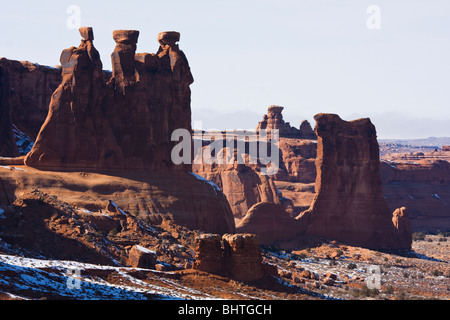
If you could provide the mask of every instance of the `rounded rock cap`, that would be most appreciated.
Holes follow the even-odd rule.
[[[80,34],[84,40],[91,41],[93,41],[94,40],[93,29],[92,27],[80,27],[79,30]]]
[[[113,32],[113,39],[114,39],[116,43],[120,43],[135,44],[137,43],[139,35],[139,31],[135,30],[116,30],[114,31]]]
[[[160,32],[158,35],[157,39],[159,43],[163,45],[166,44],[174,44],[180,40],[180,33],[175,31],[166,31],[164,32]]]

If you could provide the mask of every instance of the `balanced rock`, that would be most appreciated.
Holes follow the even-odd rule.
[[[317,174],[315,189],[316,194],[310,209],[300,214],[297,218],[308,225],[307,233],[340,241],[353,245],[377,249],[410,249],[410,242],[402,239],[397,229],[392,222],[392,214],[383,196],[380,175],[379,149],[377,140],[375,127],[368,118],[348,122],[333,114],[319,114],[315,116],[316,124],[315,131],[318,137],[318,143],[316,164]]]

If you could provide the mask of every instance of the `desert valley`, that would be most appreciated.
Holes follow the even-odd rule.
[[[155,53],[136,53],[140,31],[116,29],[113,33],[112,71],[106,71],[95,46],[93,28],[79,28],[82,43],[62,51],[59,67],[49,67],[30,62],[0,58],[0,300],[219,300],[450,300],[450,144],[415,144],[411,141],[379,140],[375,126],[368,117],[346,121],[336,114],[319,113],[314,117],[315,123],[303,122],[293,126],[282,115],[290,106],[269,105],[254,130],[202,131],[192,127],[191,88],[194,78],[186,56],[179,47],[180,33],[171,31],[158,33],[159,50]],[[184,142],[172,134],[178,129],[190,134]]]

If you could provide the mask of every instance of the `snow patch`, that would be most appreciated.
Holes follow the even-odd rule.
[[[143,247],[139,245],[134,246],[140,251],[144,253],[156,254],[156,252]]]
[[[200,176],[192,172],[188,172],[192,175],[199,180],[208,183],[214,189],[216,193],[220,193],[221,191],[221,190],[215,183]]]

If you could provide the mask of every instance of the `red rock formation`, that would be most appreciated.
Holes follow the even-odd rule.
[[[450,183],[450,162],[442,160],[423,159],[412,162],[392,161],[381,161],[380,173],[381,171],[381,179],[383,184],[396,183],[423,183],[446,184]]]
[[[34,141],[48,113],[48,108],[52,94],[61,82],[61,69],[46,66],[42,66],[32,62],[9,60],[4,58],[0,58],[0,67],[3,71],[0,77],[0,85],[5,91],[7,101],[11,107],[10,113],[11,123],[32,140]]]
[[[196,255],[196,260],[194,264],[194,269],[216,274],[224,275],[239,281],[255,281],[263,278],[266,273],[270,271],[270,268],[266,268],[262,261],[261,251],[259,247],[260,244],[257,236],[252,234],[226,234],[221,237],[213,234],[204,234],[196,238],[196,245],[195,249]]]
[[[264,116],[262,121],[258,123],[256,130],[257,134],[261,130],[266,130],[268,133],[275,129],[279,130],[279,135],[285,137],[300,137],[300,131],[296,128],[290,126],[289,122],[286,122],[283,120],[282,111],[284,107],[272,105],[268,108],[268,112]]]
[[[236,233],[249,233],[258,235],[261,245],[270,245],[284,241],[293,240],[298,235],[304,231],[304,226],[288,214],[281,205],[269,202],[261,202],[252,206],[244,217],[236,227]]]
[[[291,138],[280,138],[279,146],[282,160],[281,163],[281,170],[271,178],[278,181],[286,181],[308,183],[314,182],[316,178],[316,173],[315,162],[317,146],[316,141]]]
[[[222,272],[223,266],[222,239],[220,235],[216,234],[202,234],[195,239],[195,248],[196,258],[193,268],[199,270],[204,271],[209,273],[218,274]]]
[[[450,146],[442,146],[441,150],[444,152],[450,152]]]
[[[135,54],[138,32],[131,30],[119,30],[112,33],[117,45],[112,55],[113,68],[112,77],[107,85],[103,79],[102,66],[97,50],[93,47],[93,35],[91,29],[83,29],[79,31],[84,38],[79,47],[64,50],[61,56],[63,81],[53,95],[48,116],[31,151],[25,160],[28,166],[55,168],[118,169],[145,169],[156,170],[173,167],[170,156],[170,152],[174,144],[171,140],[172,131],[179,128],[191,130],[190,95],[189,86],[193,81],[187,60],[176,44],[174,36],[179,34],[172,32],[160,34],[159,39],[161,45],[157,54]],[[181,166],[181,170],[190,170],[190,166]]]
[[[299,128],[300,133],[300,137],[304,139],[317,139],[317,137],[312,128],[310,123],[306,120],[303,120]]]
[[[255,281],[264,277],[264,267],[263,267],[261,251],[259,247],[260,244],[257,236],[253,234],[226,234],[222,236],[224,248],[224,264],[226,267],[226,272],[230,277],[239,281]]]
[[[344,121],[336,115],[328,114],[319,114],[315,116],[316,124],[315,131],[318,137],[318,144],[316,164],[317,169],[316,190],[316,195],[310,209],[302,213],[297,219],[308,225],[307,233],[345,242],[352,245],[381,249],[410,249],[410,244],[402,240],[392,222],[392,215],[383,196],[379,170],[380,165],[379,156],[379,151],[375,128],[369,119],[361,119],[349,122]]]
[[[396,209],[393,214],[392,221],[400,236],[400,240],[405,246],[406,247],[411,247],[412,241],[412,231],[410,219],[410,216],[407,209],[405,207],[401,207],[401,208]]]
[[[243,218],[251,206],[259,202],[267,201],[269,202],[280,203],[280,199],[273,181],[269,176],[261,174],[254,168],[244,164],[238,164],[236,163],[227,165],[208,164],[204,163],[200,164],[194,164],[193,167],[194,172],[215,183],[225,194],[233,212],[234,217],[238,220]],[[225,151],[230,149],[225,148],[220,151]]]
[[[8,77],[5,68],[0,64],[0,155],[5,156],[14,156],[18,155],[17,146],[16,146],[12,132],[11,114],[9,100],[9,94],[10,96]]]
[[[132,267],[136,268],[155,269],[155,265],[157,261],[157,256],[155,252],[143,247],[139,245],[134,245],[130,250],[128,254],[128,259],[129,263]]]

